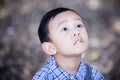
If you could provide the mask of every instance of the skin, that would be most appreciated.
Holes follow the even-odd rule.
[[[49,28],[49,36],[51,40],[51,42],[48,42],[51,48],[52,49],[53,49],[53,54],[52,51],[51,52],[52,54],[49,55],[53,55],[55,58],[56,62],[59,66],[60,67],[64,70],[72,74],[75,73],[78,68],[80,64],[80,59],[82,54],[88,47],[88,35],[84,25],[82,21],[80,16],[74,12],[70,11],[67,11],[63,12],[57,15],[53,18],[50,21],[48,26]]]

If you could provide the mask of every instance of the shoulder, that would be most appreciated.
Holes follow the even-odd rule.
[[[92,72],[92,76],[94,80],[105,80],[102,74],[99,70],[94,67],[91,67]]]
[[[88,64],[86,64],[83,60],[83,64],[86,69],[86,74],[87,72],[86,78],[92,78],[92,80],[105,80],[102,74],[99,70],[92,66]]]
[[[49,80],[47,79],[48,77],[48,76],[50,73],[51,72],[50,68],[50,64],[51,65],[48,61],[40,70],[35,73],[35,75],[34,75],[32,80]]]

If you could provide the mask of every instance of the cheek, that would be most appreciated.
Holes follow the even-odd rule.
[[[70,45],[69,41],[71,41],[66,38],[61,37],[63,38],[59,37],[59,39],[58,37],[55,43],[57,45],[55,45],[58,50],[62,50],[67,49],[65,48],[70,46]]]
[[[88,40],[88,34],[86,30],[82,30],[84,31],[80,34],[87,40]]]

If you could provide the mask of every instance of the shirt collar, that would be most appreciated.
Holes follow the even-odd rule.
[[[86,67],[84,62],[83,61],[83,60],[80,61],[80,65],[77,71],[73,74],[71,74],[60,68],[57,64],[53,56],[50,57],[51,69],[51,73],[53,73],[54,77],[62,79],[61,78],[61,76],[65,76],[68,80],[70,77],[71,76],[72,76],[80,80],[84,79],[84,78],[86,74],[85,71],[86,73]]]

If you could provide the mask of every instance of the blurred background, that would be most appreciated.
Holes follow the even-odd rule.
[[[83,57],[86,61],[87,62],[95,67],[96,67],[102,72],[106,79],[107,80],[120,80],[120,0],[67,0],[0,0],[0,80],[31,80],[36,71],[43,65],[48,58],[48,56],[43,53],[41,48],[39,38],[38,40],[37,30],[40,23],[40,21],[43,15],[48,11],[54,8],[61,7],[66,7],[74,9],[80,14],[87,29],[89,36],[90,43],[89,48],[85,53],[86,53]]]

